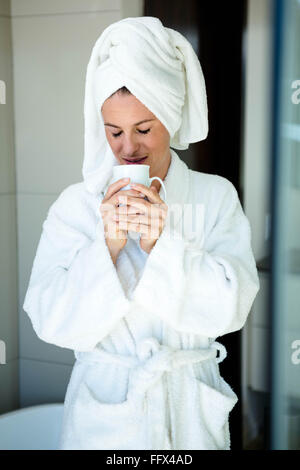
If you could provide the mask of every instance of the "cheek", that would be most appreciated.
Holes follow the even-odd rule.
[[[120,158],[119,160],[118,155],[120,152],[119,145],[116,141],[117,139],[112,138],[114,137],[107,136],[107,141],[111,149],[111,150],[119,162],[120,162]]]
[[[162,137],[159,132],[158,134],[157,132],[151,136],[149,136],[149,138],[147,141],[148,146],[154,149],[160,147],[162,142]]]
[[[151,141],[151,143],[149,140],[149,144],[153,150],[163,150],[168,144],[168,138],[167,140],[165,134],[161,134],[156,136]]]
[[[118,140],[111,136],[107,136],[107,140],[111,148],[115,151],[117,151],[120,146],[120,143],[119,145]]]

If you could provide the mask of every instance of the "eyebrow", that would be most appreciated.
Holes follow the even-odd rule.
[[[143,123],[146,122],[152,121],[156,119],[146,119],[141,121],[140,121],[134,124],[134,125],[138,125]],[[104,123],[105,126],[109,126],[117,128],[121,128],[119,126],[109,123]]]

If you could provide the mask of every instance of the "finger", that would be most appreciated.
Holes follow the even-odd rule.
[[[130,189],[132,190],[122,190],[122,189],[115,194],[121,195],[126,195],[135,197],[144,198],[145,196],[144,194],[136,190]]]
[[[162,220],[161,209],[158,208],[154,205],[150,205],[150,207],[146,209],[146,211],[132,206],[126,205],[115,209],[113,216],[114,216],[124,219],[124,217],[131,216],[142,216],[147,217],[148,220],[156,222],[156,221],[160,222]]]
[[[138,191],[131,189],[133,190],[123,190],[121,189],[115,193],[110,199],[109,201],[112,203],[111,208],[113,211],[115,207],[119,207],[120,203],[118,200],[118,196],[121,195],[134,197],[140,199],[144,199],[145,197],[143,194]]]
[[[162,201],[158,193],[159,192],[154,192],[151,188],[153,188],[153,186],[150,188],[144,185],[139,183],[131,183],[130,186],[131,188],[135,189],[144,194],[148,197],[149,202],[154,203],[158,203],[162,202]]]
[[[147,225],[139,223],[134,223],[126,221],[122,221],[118,222],[119,229],[147,234],[149,233],[149,228]]]
[[[148,202],[141,198],[141,200],[137,200],[139,199],[134,197],[123,195],[117,195],[117,197],[116,197],[119,202],[119,203],[134,207],[138,209],[143,213],[145,213],[147,212]]]
[[[111,198],[114,194],[129,183],[130,179],[131,178],[122,178],[113,183],[109,185],[103,200],[107,200]]]
[[[125,222],[127,221],[133,223],[141,223],[141,224],[154,226],[156,227],[160,225],[160,223],[159,219],[151,219],[151,220],[146,216],[142,214],[134,214],[130,215],[124,214],[120,214],[118,215],[114,215],[113,218],[114,221]]]
[[[111,221],[110,223],[105,226],[105,236],[111,239],[119,239],[120,232],[118,224],[114,221]]]
[[[159,238],[161,230],[159,225],[149,225],[137,222],[124,221],[120,221],[118,224],[120,228],[121,229],[125,229],[125,230],[137,232],[142,234],[146,236],[142,238],[158,240],[157,239]]]
[[[119,207],[114,209],[113,215],[120,215],[118,214],[127,215],[144,215],[146,214],[145,211],[142,212],[138,209],[132,206],[127,205],[125,206],[121,206]]]
[[[137,198],[142,199],[145,197],[143,194],[138,191],[131,189],[133,190],[124,190],[120,189],[117,191],[107,200],[105,198],[102,200],[101,207],[101,212],[104,213],[114,213],[115,209],[118,205],[118,200],[116,199],[116,195],[122,194],[126,195],[130,195]]]
[[[146,202],[138,202],[139,204],[130,205],[129,203],[114,209],[114,214],[125,214],[123,215],[132,214],[142,214],[147,216],[154,221],[154,219],[163,220],[165,217],[165,210],[161,205],[157,204],[153,204]]]

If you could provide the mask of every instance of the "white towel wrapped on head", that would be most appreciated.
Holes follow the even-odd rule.
[[[124,86],[156,116],[170,133],[170,147],[177,149],[187,149],[190,143],[204,140],[208,133],[208,114],[205,81],[199,60],[189,41],[177,31],[165,27],[157,17],[144,16],[135,18],[126,18],[112,24],[105,29],[97,40],[93,48],[87,69],[85,91],[84,115],[85,121],[85,154],[82,172],[87,190],[93,193],[99,193],[111,178],[112,167],[118,163],[107,141],[101,112],[101,108],[105,100],[120,88]]]

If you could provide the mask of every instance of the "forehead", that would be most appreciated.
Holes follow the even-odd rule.
[[[105,100],[101,108],[102,115],[107,116],[116,115],[125,113],[127,116],[134,115],[141,119],[152,119],[156,118],[154,114],[139,100],[135,96],[131,94],[123,95],[118,93]]]

